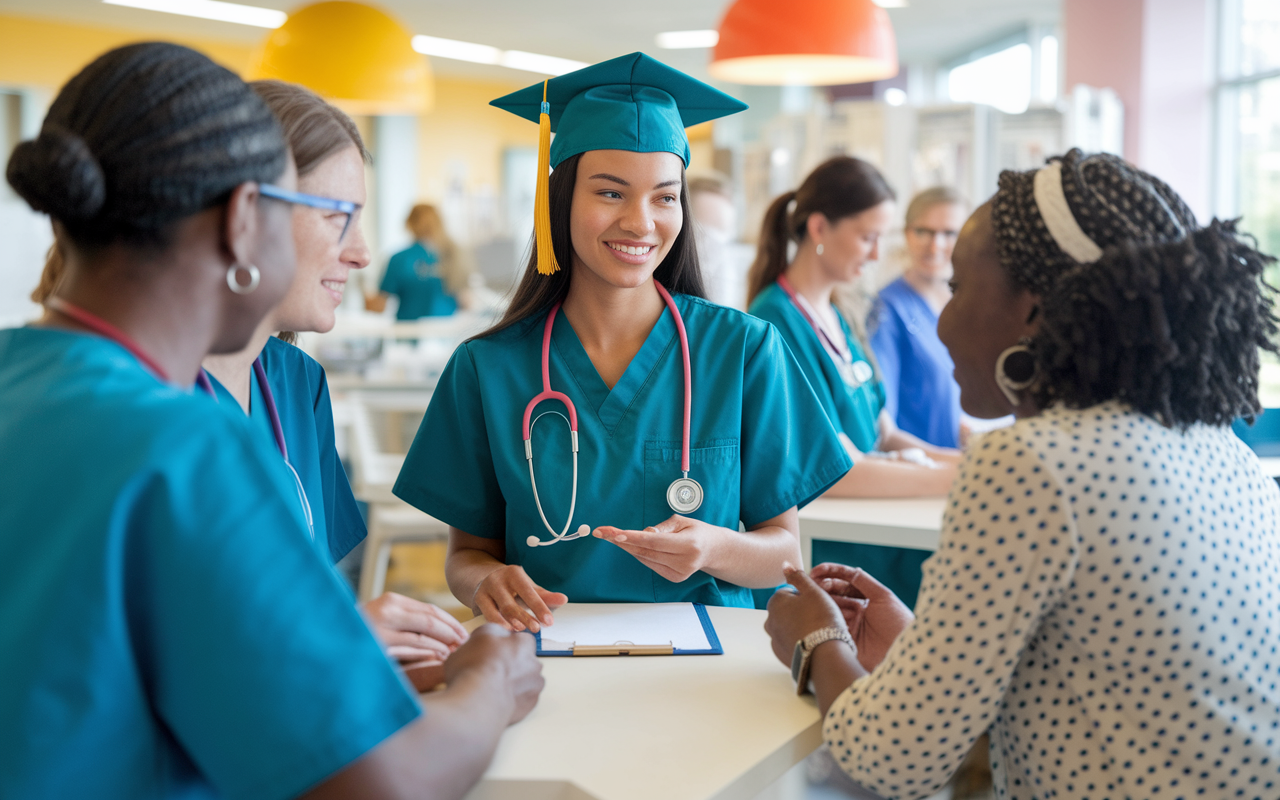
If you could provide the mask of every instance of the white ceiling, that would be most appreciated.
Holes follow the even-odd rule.
[[[593,62],[642,49],[675,67],[705,78],[706,50],[661,51],[654,48],[654,36],[661,31],[714,28],[730,0],[471,0],[379,0],[380,4],[401,19],[414,32]],[[901,60],[905,63],[937,63],[967,52],[1028,24],[1057,24],[1062,0],[908,0],[909,7],[889,10],[897,35]],[[154,36],[186,35],[253,43],[265,36],[262,29],[108,5],[95,0],[0,0],[0,12],[138,30]],[[432,64],[437,73],[482,76],[516,82],[535,77],[531,74],[436,58]],[[241,0],[252,4],[288,10],[298,4],[290,0]]]

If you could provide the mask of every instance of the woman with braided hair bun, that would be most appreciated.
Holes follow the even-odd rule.
[[[37,139],[18,145],[7,165],[7,180],[33,209],[50,214],[58,242],[41,321],[0,335],[0,603],[0,797],[174,798],[179,797],[460,797],[478,779],[506,725],[532,708],[542,684],[532,642],[493,627],[477,630],[443,665],[449,688],[419,701],[369,630],[324,556],[313,548],[286,464],[238,408],[221,406],[193,387],[205,355],[240,351],[291,285],[296,265],[291,206],[309,201],[297,192],[297,169],[279,124],[265,103],[235,75],[191,49],[151,42],[108,51],[71,79],[53,102]]]
[[[825,626],[848,627],[851,644],[824,645],[813,652],[810,673],[825,717],[824,737],[834,757],[853,779],[889,798],[925,797],[944,785],[979,735],[989,731],[995,790],[999,798],[1280,797],[1280,625],[1280,490],[1228,425],[1258,413],[1259,350],[1276,351],[1277,320],[1263,270],[1274,261],[1228,221],[1201,226],[1168,185],[1114,156],[1071,151],[1037,171],[1002,173],[998,193],[967,220],[954,250],[954,297],[940,317],[939,333],[954,359],[964,410],[978,418],[1017,414],[1014,426],[988,433],[968,452],[950,496],[938,550],[924,565],[924,582],[914,614],[866,573],[828,564],[788,576],[800,593],[776,595],[767,624],[777,652],[789,660],[796,641]]]

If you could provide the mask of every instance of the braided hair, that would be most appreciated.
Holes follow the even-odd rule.
[[[1085,408],[1116,399],[1166,425],[1181,428],[1196,424],[1227,425],[1240,416],[1251,420],[1261,409],[1257,396],[1260,348],[1277,353],[1274,290],[1264,280],[1265,269],[1276,259],[1257,250],[1255,241],[1237,230],[1236,222],[1215,220],[1201,228],[1181,198],[1163,182],[1110,154],[1086,155],[1075,148],[1040,171],[1002,173],[991,210],[1001,263],[1014,284],[1040,296],[1040,326],[1031,346],[1040,373],[1030,392],[1040,408],[1059,403],[1071,408]]]
[[[119,241],[141,246],[164,246],[173,223],[220,203],[242,182],[276,180],[286,169],[288,150],[278,122],[262,100],[237,76],[192,49],[168,43],[142,43],[115,49],[96,59],[66,84],[53,102],[37,139],[18,144],[9,160],[6,175],[11,186],[36,211],[51,215],[79,247],[95,247]]]

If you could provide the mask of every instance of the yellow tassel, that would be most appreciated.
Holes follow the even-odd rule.
[[[548,81],[544,80],[544,90],[539,119],[539,139],[538,170],[535,199],[535,239],[537,255],[537,271],[543,275],[551,275],[560,269],[555,255],[552,238],[549,203],[550,141],[551,136],[549,112],[549,104],[546,99]]]

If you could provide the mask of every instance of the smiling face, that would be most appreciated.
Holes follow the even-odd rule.
[[[822,244],[823,253],[817,257],[823,271],[831,280],[840,283],[847,283],[857,278],[866,263],[879,259],[879,240],[888,231],[894,217],[894,202],[887,200],[861,212],[844,217],[832,223],[821,213],[810,214],[808,225],[808,237],[814,245]]]
[[[597,281],[618,288],[633,288],[645,284],[670,251],[681,231],[683,220],[680,196],[683,179],[683,161],[676,154],[602,150],[585,152],[579,161],[570,217],[575,280]]]
[[[953,253],[952,298],[942,311],[938,323],[938,336],[948,349],[955,366],[954,374],[961,391],[961,406],[966,413],[979,418],[999,418],[1015,411],[995,381],[995,366],[1001,351],[1018,343],[1020,338],[1033,335],[1037,326],[1033,321],[1038,299],[1027,290],[1014,285],[1001,265],[988,203],[979,208],[962,228]]]
[[[963,209],[958,205],[951,203],[939,203],[928,208],[907,225],[905,233],[906,247],[910,260],[910,269],[931,280],[943,281],[949,279],[952,269],[951,260],[958,232],[965,221]]]
[[[350,270],[365,268],[372,258],[360,228],[358,211],[340,242],[346,214],[298,205],[293,216],[293,236],[297,253],[297,273],[287,294],[274,313],[273,330],[328,332],[335,325],[335,310],[341,302]],[[298,181],[298,191],[308,194],[365,204],[365,166],[358,149],[353,145],[327,158]]]

